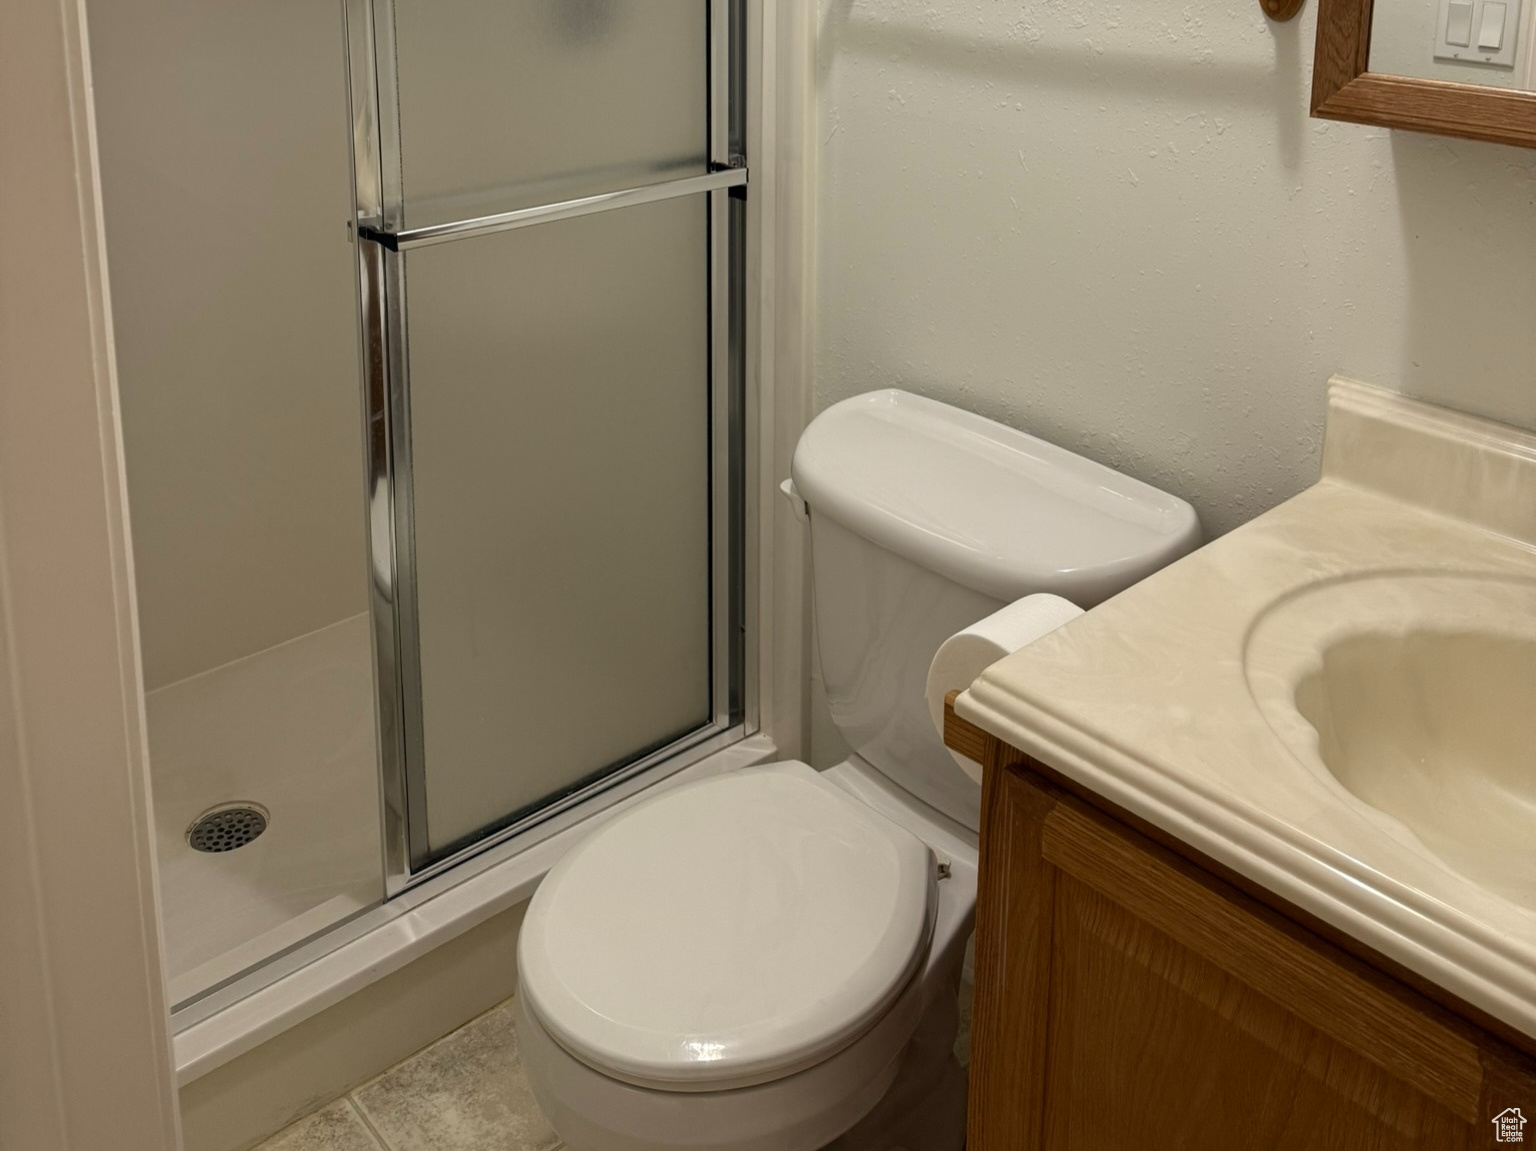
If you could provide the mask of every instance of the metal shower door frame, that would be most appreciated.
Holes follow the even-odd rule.
[[[709,171],[705,174],[413,230],[405,226],[394,0],[343,0],[348,61],[355,201],[350,228],[357,253],[361,367],[364,407],[369,589],[377,700],[385,897],[392,897],[627,778],[664,765],[678,770],[719,745],[720,737],[744,737],[755,709],[745,695],[752,638],[745,631],[745,602],[755,581],[745,569],[745,540],[756,516],[746,496],[745,299],[745,33],[742,0],[708,0],[709,104]],[[678,741],[609,773],[442,859],[429,852],[411,487],[410,397],[405,256],[411,249],[683,196],[709,195],[710,329],[710,550],[711,720]]]

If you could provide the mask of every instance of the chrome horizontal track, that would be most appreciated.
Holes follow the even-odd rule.
[[[642,205],[680,197],[747,185],[749,172],[744,168],[729,168],[705,174],[465,220],[409,229],[392,234],[367,225],[359,227],[359,234],[392,250],[403,251],[621,208]]]

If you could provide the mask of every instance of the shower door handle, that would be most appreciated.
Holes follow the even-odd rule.
[[[743,166],[731,166],[700,175],[458,221],[389,232],[361,222],[358,231],[361,238],[375,242],[393,251],[400,251],[502,232],[532,225],[579,217],[598,212],[653,203],[679,197],[745,186],[748,182],[748,170]]]

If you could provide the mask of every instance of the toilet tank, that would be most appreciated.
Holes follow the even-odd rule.
[[[1013,600],[1038,592],[1055,593],[1087,609],[1199,546],[1198,518],[1186,502],[1056,446],[972,413],[891,388],[843,400],[814,418],[801,437],[791,465],[794,485],[810,509],[813,592],[822,676],[832,718],[853,749],[898,786],[974,831],[979,823],[979,788],[955,766],[932,726],[925,699],[927,669],[944,639]]]

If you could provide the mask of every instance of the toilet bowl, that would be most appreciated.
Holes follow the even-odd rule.
[[[959,1151],[964,1142],[965,1077],[953,1053],[961,965],[975,906],[979,788],[949,757],[932,726],[925,699],[927,666],[943,639],[1023,595],[1050,591],[1087,608],[1194,548],[1199,524],[1186,503],[1033,437],[937,402],[889,389],[842,402],[813,420],[796,448],[792,482],[809,507],[814,595],[822,671],[832,717],[855,751],[847,761],[821,773],[793,760],[718,776],[671,789],[616,816],[573,848],[547,876],[531,903],[519,936],[519,1035],[530,1086],[558,1135],[575,1151],[659,1151],[667,1147],[732,1151]]]
[[[560,982],[558,942],[579,948],[587,923],[555,920],[553,901],[531,907],[523,931],[533,927],[532,944],[520,947],[520,1046],[535,1094],[554,1128],[571,1147],[639,1151],[692,1147],[758,1149],[825,1146],[875,1109],[900,1073],[924,1017],[934,1014],[932,1066],[953,1065],[959,975],[975,899],[975,845],[962,827],[890,794],[874,769],[849,764],[820,775],[802,763],[786,761],[671,790],[625,814],[636,835],[664,834],[673,816],[714,819],[704,859],[691,859],[699,840],[671,836],[625,868],[629,883],[661,885],[687,859],[697,870],[681,899],[632,910],[651,919],[638,942],[621,928],[614,936],[675,964],[656,998],[641,993],[658,1020],[680,1020],[666,1032],[607,1037],[607,1051],[594,1051],[597,1030],[623,1008],[625,991],[604,980],[600,971],[565,973],[567,983],[583,985],[600,1010],[573,1020],[549,1002],[548,985]],[[596,832],[550,873],[558,885],[598,882],[632,844],[615,818],[616,843]],[[754,1016],[779,1033],[741,1037],[744,1010],[726,1027],[710,1027],[711,995],[761,994]],[[796,936],[777,945],[727,923],[707,939],[738,890],[767,930]],[[955,1073],[947,1099],[951,1131],[963,1130],[964,1081]],[[589,844],[609,858],[575,859],[589,874],[568,879],[558,869]],[[681,920],[686,921],[675,953],[660,943]],[[722,856],[751,822],[733,868]],[[723,988],[701,986],[717,966]],[[884,865],[891,865],[891,882],[870,881]],[[672,1078],[667,1075],[666,1046],[676,1048]],[[570,1024],[598,1024],[573,1040]],[[561,1019],[566,1029],[556,1036],[544,1019]],[[599,899],[598,917],[606,918],[616,907]],[[850,914],[862,919],[839,930],[835,921]],[[771,922],[776,914],[795,918],[793,926]],[[690,900],[704,910],[688,917]]]

